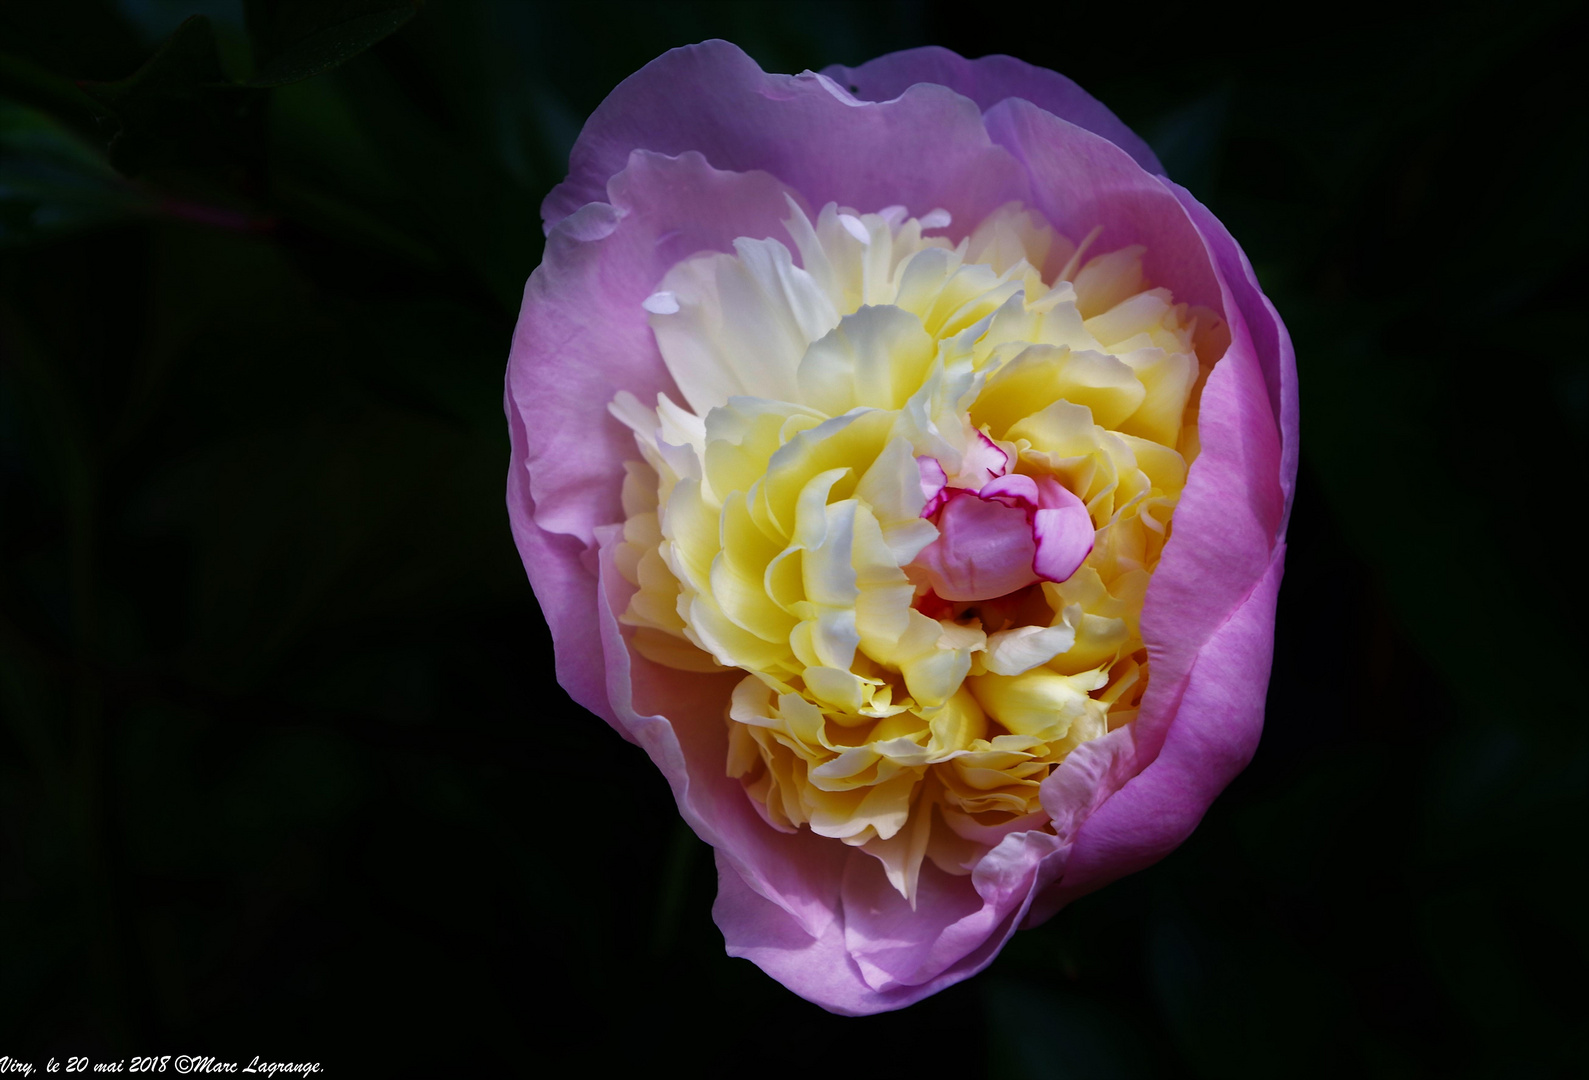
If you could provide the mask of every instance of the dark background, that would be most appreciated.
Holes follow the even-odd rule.
[[[1002,1077],[1575,1076],[1585,1061],[1585,643],[1581,602],[1589,369],[1584,342],[1585,129],[1576,7],[1303,9],[1301,31],[1192,5],[241,2],[0,0],[0,1047],[24,1059],[194,1053],[321,1061],[327,1075],[463,1075],[474,1062],[583,1076],[681,1061],[695,1074]],[[769,70],[800,71],[925,43],[1013,55],[1070,74],[1140,132],[1242,242],[1296,339],[1304,445],[1264,740],[1255,759],[1179,852],[1018,936],[985,974],[901,1013],[857,1021],[828,1016],[721,950],[710,853],[678,822],[666,786],[641,753],[569,702],[550,677],[550,644],[506,526],[502,375],[522,284],[541,256],[538,209],[584,117],[616,82],[668,47],[717,35],[739,42]]]

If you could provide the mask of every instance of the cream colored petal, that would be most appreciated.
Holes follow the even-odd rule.
[[[1108,354],[1090,351],[1071,351],[1060,346],[1030,346],[994,374],[970,411],[974,423],[987,426],[998,437],[1004,437],[1019,421],[1061,399],[1090,409],[1095,423],[1111,428],[1137,411],[1147,393],[1131,368]]]
[[[658,490],[658,477],[654,469],[640,461],[626,461],[624,465],[625,473],[621,497],[626,520],[642,515],[654,518],[659,505]]]
[[[836,327],[808,347],[800,361],[797,376],[800,400],[830,415],[839,415],[857,407],[897,410],[920,387],[934,359],[936,347],[916,315],[894,306],[864,307],[840,320]]]
[[[1121,359],[1131,367],[1145,389],[1145,397],[1138,409],[1118,424],[1107,424],[1126,434],[1133,435],[1171,447],[1176,445],[1187,403],[1199,373],[1196,359],[1184,353],[1166,353],[1160,349],[1144,349],[1124,355]]]
[[[814,410],[783,402],[737,397],[708,413],[703,430],[704,475],[716,497],[725,500],[733,492],[747,492],[766,474],[769,460],[786,440],[789,421],[797,417],[815,426],[823,418]]]
[[[637,590],[633,595],[626,615],[632,615],[633,619],[626,618],[622,620],[632,625],[649,625],[674,633],[683,632],[684,624],[677,612],[678,597],[681,591],[680,584],[664,561],[658,547],[647,547],[635,567]]]
[[[1086,320],[1086,328],[1103,346],[1116,353],[1121,352],[1121,344],[1140,335],[1150,335],[1168,319],[1174,322],[1173,307],[1167,290],[1153,289],[1129,296],[1105,311]]]
[[[818,505],[808,510],[808,501],[803,495],[796,540],[806,549],[802,565],[804,592],[809,601],[819,606],[852,608],[858,596],[857,573],[852,558],[857,501],[851,498],[828,506]],[[815,519],[821,519],[820,533],[816,525],[806,526]],[[811,490],[821,490],[824,486],[814,480]]]
[[[901,672],[909,692],[919,705],[925,708],[941,706],[949,700],[960,687],[969,671],[971,662],[969,650],[949,649],[935,649],[905,661],[901,666]]]
[[[797,503],[811,478],[834,469],[852,470],[853,476],[835,486],[830,497],[835,500],[851,497],[855,483],[876,458],[891,437],[894,424],[894,413],[868,409],[833,418],[796,435],[777,450],[769,461],[767,474],[759,484],[759,495],[769,527],[789,536],[793,530]]]
[[[803,673],[803,678],[808,689],[822,702],[832,707],[858,714],[867,698],[868,683],[849,670],[823,666],[807,667]]]
[[[1023,626],[999,632],[988,636],[986,652],[981,660],[987,671],[996,675],[1015,676],[1047,663],[1058,655],[1070,649],[1076,641],[1076,629],[1063,623],[1051,627]]]
[[[962,685],[941,710],[934,715],[931,721],[932,737],[930,747],[934,754],[941,755],[967,750],[978,740],[985,738],[987,730],[986,714],[969,691]]]
[[[868,506],[886,534],[891,525],[895,529],[918,522],[925,502],[911,444],[903,437],[895,437],[888,442],[870,467],[865,471],[856,487],[855,495]],[[896,555],[896,563],[903,564],[915,555],[912,550],[909,555],[901,558]]]
[[[881,863],[890,882],[915,910],[920,868],[928,848],[932,826],[931,805],[921,805],[918,811],[910,816],[909,825],[890,837],[877,836],[865,843],[861,849]]]
[[[1120,439],[1129,447],[1138,465],[1152,486],[1171,498],[1178,497],[1185,484],[1188,466],[1184,458],[1168,445],[1130,435],[1119,435]]]
[[[792,545],[781,552],[769,563],[763,578],[763,587],[769,598],[783,610],[798,617],[800,606],[806,604],[803,581],[803,549]]]
[[[861,588],[855,604],[856,624],[860,646],[869,657],[884,662],[896,652],[898,643],[909,629],[914,588],[901,572],[897,585],[868,584]]]
[[[1106,678],[1100,672],[1087,672],[1074,676],[1064,676],[1043,667],[1016,676],[984,675],[970,680],[970,689],[987,713],[1011,733],[1042,738],[1062,738],[1073,722],[1090,708],[1104,711],[1089,696],[1089,692],[1104,685]]]
[[[889,768],[875,746],[869,743],[864,745],[846,748],[809,770],[808,777],[810,783],[819,790],[829,792],[842,792],[873,785],[883,779],[881,774],[886,767],[889,776],[895,775],[898,770]]]
[[[1075,249],[1070,242],[1059,236],[1045,219],[1017,203],[1007,203],[996,210],[981,222],[967,239],[965,257],[968,262],[987,264],[1000,274],[1006,273],[1024,262],[1041,270],[1051,262],[1051,252],[1061,266]]]
[[[924,323],[945,285],[964,262],[957,252],[936,248],[929,248],[915,254],[903,262],[900,267],[894,302],[897,306],[914,314]]]
[[[738,667],[753,671],[790,670],[792,661],[789,646],[782,642],[768,642],[729,620],[710,598],[698,595],[687,599],[681,595],[679,606],[686,625],[686,632],[696,644],[713,656],[724,667]]]
[[[653,312],[648,318],[665,361],[687,403],[699,416],[705,416],[712,408],[724,404],[732,395],[757,396],[734,354],[739,342],[724,335],[724,314],[717,281],[719,263],[727,274],[744,273],[735,269],[738,260],[728,254],[714,254],[682,262],[664,277],[663,291],[673,292],[677,306],[673,312]],[[742,316],[736,321],[742,324],[746,319]]]
[[[770,600],[762,585],[761,577],[745,575],[726,557],[726,553],[720,553],[712,563],[710,585],[713,600],[726,618],[743,629],[769,643],[786,644],[790,633],[797,621]]]
[[[811,829],[818,834],[862,843],[874,835],[885,839],[896,834],[908,821],[913,790],[919,781],[918,774],[906,772],[871,787],[842,792],[829,792],[813,786],[807,789]]]
[[[797,401],[794,374],[808,343],[837,323],[839,317],[830,297],[806,271],[794,266],[788,248],[774,240],[736,240],[736,254],[712,253],[687,260],[666,274],[660,289],[673,293],[676,311],[656,310],[648,317],[670,373],[695,414],[703,416],[735,395]]]
[[[860,640],[853,608],[815,608],[811,615],[798,624],[790,634],[789,645],[799,663],[805,667],[827,666],[848,669],[853,662]]]
[[[750,512],[750,498],[736,494],[726,501],[720,514],[719,541],[724,555],[734,564],[736,571],[758,582],[762,580],[769,563],[785,548],[782,538],[769,538],[759,527]]]
[[[839,321],[839,313],[826,293],[809,273],[794,264],[789,249],[780,242],[770,239],[756,240],[742,238],[735,241],[736,250],[765,303],[786,318],[786,327],[792,341],[802,346],[823,336]]]
[[[1146,249],[1136,246],[1097,256],[1088,261],[1074,276],[1073,280],[1078,300],[1078,309],[1086,319],[1102,313],[1141,290],[1143,282],[1141,255]]]
[[[701,416],[680,407],[665,394],[659,393],[655,413],[658,421],[657,438],[659,442],[690,449],[698,458],[704,453],[705,439],[705,424]]]
[[[1094,422],[1091,410],[1085,406],[1062,400],[1053,403],[1025,417],[1013,425],[1007,433],[1010,440],[1025,440],[1036,450],[1059,457],[1079,457],[1094,454],[1099,448],[1099,429]]]
[[[719,514],[703,499],[701,482],[692,478],[685,478],[674,486],[661,517],[662,534],[669,542],[667,554],[670,567],[678,577],[699,591],[708,591],[710,569],[719,547]]]

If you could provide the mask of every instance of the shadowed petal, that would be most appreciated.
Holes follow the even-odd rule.
[[[1067,77],[1006,55],[993,55],[969,60],[943,47],[929,46],[888,54],[853,68],[833,64],[823,72],[865,101],[883,101],[897,97],[913,84],[928,83],[946,86],[973,100],[984,112],[1007,98],[1020,98],[1072,123],[1097,134],[1122,148],[1147,172],[1161,174],[1165,171],[1150,147],[1115,116],[1113,112]]]
[[[571,153],[569,177],[544,200],[542,214],[548,230],[587,203],[605,201],[607,178],[621,170],[635,148],[676,155],[694,149],[720,170],[769,172],[802,193],[812,208],[831,201],[866,212],[903,204],[914,217],[942,207],[965,230],[1006,201],[1029,198],[1024,174],[1006,152],[991,144],[976,103],[943,86],[917,86],[890,103],[861,103],[824,76],[767,74],[737,47],[721,40],[670,50],[618,86],[590,117]]]

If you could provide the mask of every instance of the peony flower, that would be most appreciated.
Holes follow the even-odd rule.
[[[652,756],[692,828],[716,850],[720,887],[714,914],[728,948],[826,1009],[857,1015],[901,1007],[981,970],[1015,930],[1175,848],[1252,754],[1259,737],[1297,450],[1295,363],[1285,330],[1231,236],[1109,111],[1061,76],[1000,56],[970,62],[940,48],[919,49],[820,74],[769,75],[731,44],[711,42],[669,52],[620,85],[589,119],[571,155],[570,176],[545,199],[546,259],[529,280],[508,366],[506,408],[513,442],[507,500],[515,538],[554,638],[558,679],[570,695]],[[584,763],[596,798],[610,798],[596,753]]]

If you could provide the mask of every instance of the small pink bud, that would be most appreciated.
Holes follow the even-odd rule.
[[[963,602],[1000,597],[1041,580],[1064,581],[1072,575],[1092,550],[1094,534],[1089,514],[1079,498],[1052,479],[1010,474],[996,477],[977,490],[942,487],[931,493],[923,515],[939,527],[940,537],[920,553],[914,564],[926,577],[934,593],[943,600]],[[925,481],[932,458],[918,459]]]

